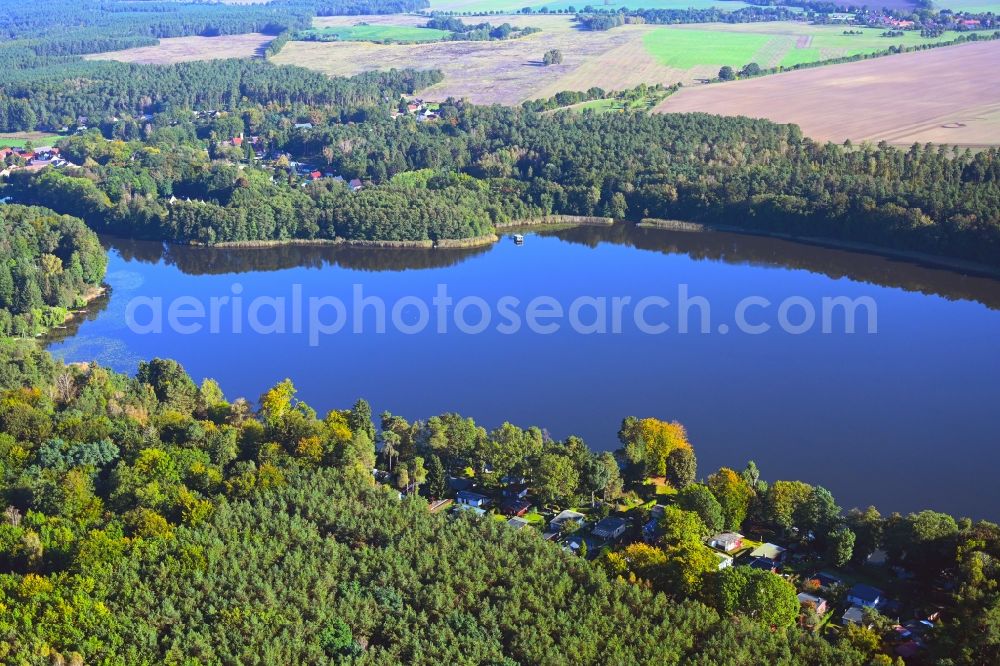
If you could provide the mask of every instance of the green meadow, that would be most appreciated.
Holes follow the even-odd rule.
[[[894,45],[914,46],[918,44],[951,41],[957,33],[947,33],[935,38],[923,38],[915,31],[906,31],[902,36],[882,37],[884,30],[841,26],[819,26],[795,23],[774,23],[770,24],[742,24],[737,27],[727,25],[714,28],[664,28],[653,30],[644,37],[644,47],[661,65],[684,70],[700,67],[718,67],[729,65],[737,69],[753,61],[764,68],[780,66],[787,67],[837,58],[882,51]],[[862,34],[844,34],[845,30],[859,30]]]
[[[40,132],[32,132],[30,133],[22,133],[0,134],[0,148],[16,148],[23,149],[29,141],[35,146],[51,145],[50,141],[60,138],[60,135]]]

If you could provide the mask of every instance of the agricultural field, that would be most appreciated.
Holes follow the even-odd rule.
[[[324,42],[345,41],[402,42],[426,42],[439,41],[450,36],[450,31],[411,26],[378,24],[361,24],[348,26],[327,26],[299,32],[296,36],[296,41],[303,40]]]
[[[1000,77],[982,76],[1000,61],[1000,41],[965,44],[838,65],[801,70],[734,82],[688,87],[663,101],[656,109],[662,112],[698,112],[766,118],[777,122],[799,124],[806,135],[818,140],[886,141],[906,146],[915,142],[940,142],[975,147],[1000,144]]]
[[[1000,0],[934,0],[934,6],[941,9],[950,9],[956,11],[963,11],[979,13],[991,12],[1000,14]]]
[[[29,132],[0,133],[0,148],[24,148],[29,141],[35,146],[51,145],[50,141],[53,141],[61,137],[61,135],[43,132],[33,131]]]
[[[447,97],[467,98],[476,103],[517,104],[527,99],[548,97],[565,90],[584,90],[595,86],[610,90],[630,89],[640,84],[689,84],[715,77],[723,64],[738,68],[755,61],[762,67],[791,66],[798,64],[887,49],[892,45],[951,40],[954,32],[929,40],[914,32],[895,38],[881,37],[882,29],[861,29],[860,35],[844,35],[845,26],[817,26],[796,22],[757,23],[753,24],[625,25],[606,32],[581,32],[568,14],[517,14],[486,16],[491,23],[538,27],[542,32],[506,42],[446,42],[419,44],[377,44],[361,42],[290,42],[274,60],[279,63],[301,65],[333,75],[347,76],[366,71],[394,68],[441,69],[446,80],[423,93],[427,99],[442,100]],[[413,15],[335,17],[317,19],[315,25],[320,28],[354,27],[361,22],[375,26],[421,29],[427,18]],[[541,56],[549,49],[561,50],[565,59],[561,65],[542,67]]]
[[[715,76],[722,65],[729,65],[738,69],[753,61],[764,67],[786,67],[842,57],[881,51],[895,45],[911,46],[953,40],[956,33],[948,33],[936,38],[922,38],[917,31],[908,31],[901,37],[881,37],[884,30],[853,27],[848,29],[862,33],[847,35],[845,26],[824,26],[790,22],[775,23],[690,25],[662,27],[649,32],[643,39],[645,47],[657,61],[666,67],[694,72],[705,78]]]
[[[606,32],[584,33],[576,28],[569,15],[513,15],[488,17],[491,23],[538,27],[543,31],[513,40],[490,42],[448,42],[386,45],[367,42],[289,42],[274,59],[275,63],[300,65],[333,75],[351,75],[366,71],[395,68],[440,69],[445,73],[445,81],[421,93],[425,99],[440,100],[452,96],[482,103],[518,104],[528,98],[547,97],[563,90],[585,90],[594,85],[617,89],[633,87],[643,82],[674,83],[674,74],[643,55],[641,38],[650,26],[625,26]],[[542,55],[551,48],[561,50],[565,59],[561,65],[542,66]],[[639,55],[637,60],[617,51],[624,46]],[[350,17],[355,22],[375,23],[367,17]],[[588,73],[578,78],[575,73],[585,66]],[[644,65],[652,67],[653,71],[642,69]],[[330,25],[325,20],[316,25]],[[398,20],[403,17],[386,17]]]
[[[544,7],[551,11],[562,11],[570,8],[581,9],[589,4],[604,9],[703,9],[715,7],[723,9],[736,10],[748,4],[737,0],[610,0],[606,1],[572,0],[430,0],[430,11],[468,12],[473,13],[502,12],[517,12],[526,6],[538,11]]]
[[[260,57],[273,36],[257,33],[211,37],[202,37],[196,36],[173,38],[163,38],[158,45],[83,56],[88,59],[103,60],[113,60],[143,64],[165,64],[201,60]]]

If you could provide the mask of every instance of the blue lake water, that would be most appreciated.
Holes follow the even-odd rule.
[[[682,233],[621,226],[528,234],[523,246],[506,239],[489,249],[385,251],[325,246],[227,250],[110,240],[109,296],[49,346],[55,354],[72,361],[94,360],[131,373],[139,361],[157,356],[178,359],[195,379],[215,377],[229,396],[255,399],[278,380],[292,377],[302,399],[319,411],[347,407],[358,397],[367,397],[376,413],[386,409],[412,419],[455,410],[491,428],[504,421],[545,427],[555,438],[577,433],[596,450],[617,448],[616,432],[624,415],[651,416],[685,423],[697,454],[701,476],[723,465],[739,468],[754,458],[766,479],[799,479],[828,487],[845,508],[873,504],[884,512],[933,508],[967,516],[1000,518],[1000,418],[1000,281],[886,258],[759,237],[719,233]],[[163,307],[183,296],[201,303],[237,294],[247,304],[259,297],[286,298],[286,333],[249,332],[246,311],[241,334],[232,331],[231,311],[221,306],[219,331],[179,332],[137,333],[126,324],[127,305],[136,298],[162,298]],[[567,310],[577,298],[664,298],[672,304],[646,308],[647,323],[671,325],[665,334],[642,333],[635,324],[633,308],[623,307],[621,333],[579,333],[564,316],[559,331],[545,335],[528,329],[526,303],[547,296]],[[291,304],[298,292],[306,312],[309,298],[333,297],[343,301],[349,320],[339,333],[319,336],[317,345],[310,344],[307,316],[301,333],[293,332]],[[458,332],[450,308],[447,333],[439,334],[433,300],[441,284],[455,301],[478,296],[491,307],[492,320],[482,334]],[[859,314],[856,334],[844,334],[844,316],[829,316],[832,332],[822,332],[823,297],[869,298],[877,307],[877,333],[868,333],[866,310]],[[391,307],[405,297],[427,303],[431,319],[425,331],[411,335],[392,327]],[[353,293],[356,288],[387,303],[387,332],[377,333],[374,308],[364,311],[364,334],[353,334]],[[710,304],[710,332],[700,333],[702,311],[692,305],[688,334],[679,333],[678,295],[681,287]],[[801,324],[808,302],[818,319],[804,334],[782,332],[778,310],[791,297],[790,324]],[[503,297],[519,301],[520,331],[502,333],[497,305]],[[772,303],[746,308],[747,323],[771,325],[763,335],[740,332],[735,312],[748,296]],[[399,321],[408,328],[419,323],[418,307],[403,307]],[[593,324],[597,315],[593,305],[580,308],[580,322]],[[135,310],[139,324],[151,323],[152,305]],[[464,321],[478,323],[481,312],[470,305]],[[259,320],[273,321],[274,308],[261,306]],[[329,307],[320,318],[329,324],[337,313]]]

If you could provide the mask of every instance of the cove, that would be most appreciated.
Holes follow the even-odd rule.
[[[752,458],[768,480],[797,479],[829,488],[843,507],[875,505],[884,513],[928,508],[979,518],[1000,518],[1000,485],[993,480],[1000,463],[1000,351],[1000,281],[881,256],[725,232],[690,233],[622,225],[527,231],[523,246],[507,238],[488,248],[442,250],[296,246],[243,249],[197,248],[108,238],[110,293],[50,341],[49,350],[68,361],[94,361],[131,373],[139,361],[157,356],[178,359],[195,379],[215,377],[229,396],[254,399],[279,380],[292,377],[301,398],[319,411],[349,406],[358,396],[411,420],[454,410],[491,429],[504,421],[544,427],[556,438],[580,434],[595,451],[617,448],[616,429],[626,414],[678,420],[688,428],[703,476],[724,465],[739,469]],[[492,304],[507,296],[524,304],[542,296],[567,305],[576,298],[663,297],[675,304],[679,285],[711,304],[711,331],[679,333],[670,308],[651,313],[651,319],[673,324],[667,333],[652,335],[626,325],[620,334],[581,334],[564,326],[554,333],[501,333],[493,326],[475,335],[429,328],[412,336],[392,328],[375,334],[369,312],[364,334],[351,333],[351,325],[311,346],[306,333],[259,334],[248,331],[136,334],[126,324],[126,309],[133,298],[196,299],[232,296],[236,284],[243,299],[287,297],[295,284],[306,297],[332,296],[349,303],[355,286],[391,305],[406,297],[429,303],[442,283],[455,300],[473,296]],[[844,317],[834,318],[830,334],[817,325],[797,335],[780,330],[776,307],[790,298],[818,305],[827,297],[866,298],[877,304],[877,332],[843,333]],[[753,311],[753,322],[771,324],[769,332],[752,336],[735,327],[734,312],[748,296],[773,304]]]

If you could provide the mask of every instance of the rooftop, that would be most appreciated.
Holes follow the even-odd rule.
[[[780,546],[770,543],[764,543],[756,548],[751,552],[751,556],[757,558],[765,558],[775,560],[779,558],[784,553],[786,549]]]
[[[610,517],[610,516],[603,519],[596,524],[594,530],[602,530],[613,531],[627,525],[627,521],[625,519],[618,517]]]
[[[876,602],[882,595],[882,591],[874,587],[862,584],[857,584],[849,591],[848,596],[856,598],[868,602]]]

